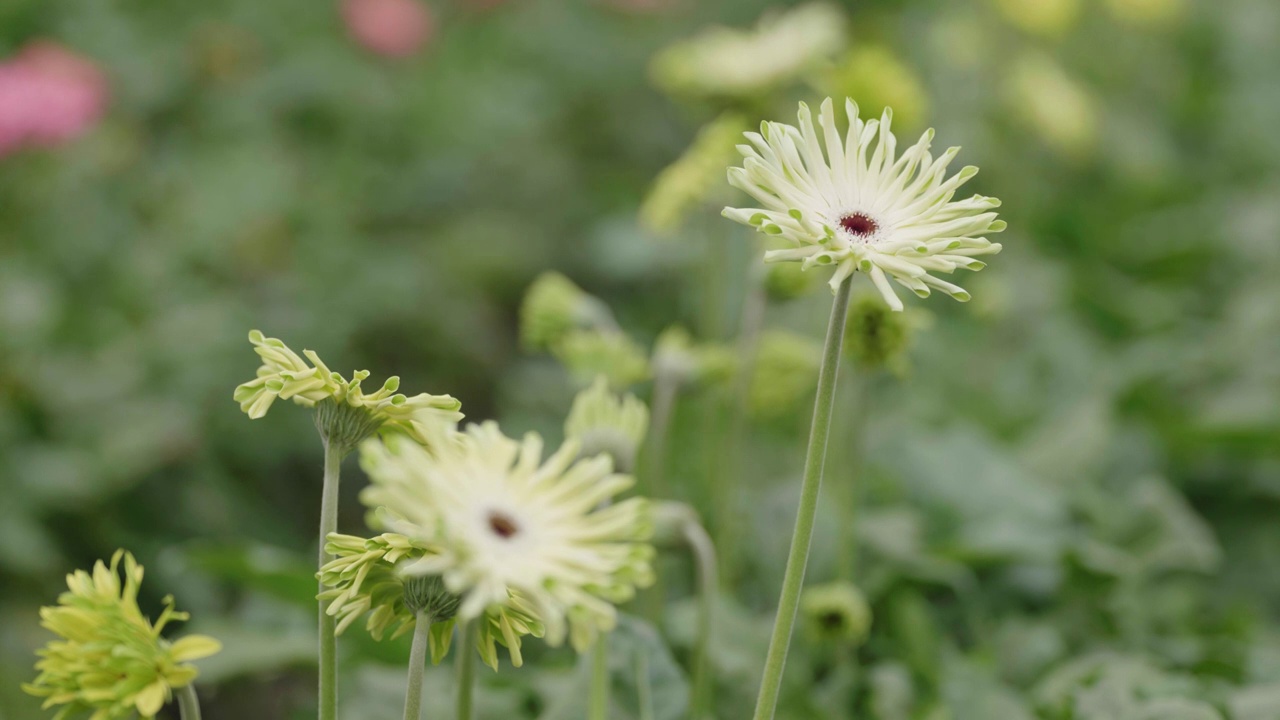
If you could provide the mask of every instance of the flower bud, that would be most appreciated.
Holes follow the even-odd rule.
[[[908,318],[902,313],[893,312],[878,296],[864,295],[853,300],[848,314],[844,342],[844,351],[851,360],[864,370],[875,370],[886,367],[896,370],[903,368],[909,339]]]
[[[603,453],[612,456],[616,471],[628,473],[634,469],[637,454],[647,431],[649,415],[647,406],[631,393],[621,397],[612,393],[605,376],[599,376],[591,387],[577,394],[565,423],[565,437],[580,443],[579,457],[592,457]]]
[[[851,582],[834,582],[829,584],[813,586],[805,589],[801,599],[802,622],[809,637],[819,642],[857,647],[865,641],[869,634],[872,622],[872,612],[862,592]]]

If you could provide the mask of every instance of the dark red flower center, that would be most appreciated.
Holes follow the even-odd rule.
[[[878,230],[879,226],[873,219],[866,215],[861,213],[855,213],[841,218],[839,223],[841,228],[858,237],[867,237],[872,235]]]
[[[489,525],[491,529],[495,534],[504,539],[508,539],[517,534],[519,528],[514,519],[503,513],[496,511],[490,511],[488,518]]]

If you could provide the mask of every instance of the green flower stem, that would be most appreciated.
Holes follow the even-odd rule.
[[[464,622],[460,628],[456,662],[457,674],[457,705],[456,720],[473,720],[473,703],[475,679],[475,655],[473,635],[473,622]]]
[[[654,376],[650,427],[648,433],[648,450],[646,468],[648,495],[652,497],[665,497],[666,485],[665,472],[668,436],[678,397],[678,380],[670,372],[659,372]]]
[[[772,720],[776,709],[789,645],[794,626],[810,548],[823,475],[846,318],[849,304],[851,280],[847,277],[837,290],[831,312],[820,370],[811,431],[808,442],[800,501],[774,628],[771,639],[754,716],[754,720]]]
[[[715,547],[705,528],[692,516],[684,525],[683,535],[694,556],[699,591],[697,627],[692,663],[692,696],[690,702],[690,719],[695,720],[709,715],[712,705],[712,688],[709,664],[710,650],[713,627],[714,605],[717,593],[717,563]]]
[[[198,699],[193,683],[188,683],[187,685],[176,690],[181,720],[201,720],[201,713]]]
[[[337,720],[337,683],[335,618],[327,614],[325,601],[319,601],[319,720]],[[337,530],[338,495],[341,463],[348,450],[342,443],[326,439],[319,543],[318,569],[333,558],[325,550],[328,535]],[[319,592],[326,590],[321,582]]]
[[[639,649],[636,653],[635,667],[636,675],[635,681],[637,694],[638,716],[640,720],[654,720],[652,689],[647,655],[644,649]]]
[[[429,615],[423,612],[417,612],[415,620],[415,628],[412,642],[405,701],[404,720],[419,720],[422,694],[422,686],[425,672],[431,625],[432,621]]]
[[[589,694],[587,720],[609,720],[610,690],[609,656],[608,645],[608,635],[602,633],[597,640],[592,652],[591,680]]]

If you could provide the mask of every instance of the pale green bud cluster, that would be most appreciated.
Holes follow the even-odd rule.
[[[520,331],[522,343],[530,351],[552,351],[570,333],[577,330],[593,330],[616,331],[617,325],[610,310],[604,302],[586,292],[562,274],[555,272],[544,272],[530,285],[520,308]]]
[[[338,406],[320,414],[321,431],[326,438],[341,433],[343,442],[351,446],[360,440],[359,433],[395,429],[424,442],[429,426],[442,423],[453,424],[462,418],[460,402],[448,395],[419,394],[411,397],[397,393],[400,378],[392,376],[374,393],[365,393],[360,384],[371,375],[367,370],[355,371],[350,381],[327,367],[315,352],[305,349],[300,357],[279,339],[265,337],[258,329],[249,332],[249,339],[263,362],[255,379],[236,387],[234,398],[249,417],[255,419],[263,417],[277,399],[290,400],[307,407],[319,407],[324,401],[362,411],[368,420],[366,427],[359,416],[344,415]]]
[[[327,588],[318,597],[329,602],[326,612],[337,619],[336,634],[341,634],[360,618],[367,615],[366,629],[375,640],[395,639],[413,630],[420,614],[430,622],[429,645],[432,662],[439,663],[449,652],[461,597],[448,591],[438,576],[413,574],[411,566],[431,554],[425,546],[403,535],[388,532],[369,539],[335,533],[329,535],[325,550],[336,557],[319,570],[318,577]],[[478,625],[476,648],[486,664],[495,669],[498,665],[497,644],[507,647],[514,666],[522,665],[521,638],[527,634],[542,638],[544,630],[529,607],[516,597],[508,605],[489,608],[476,621]]]
[[[553,354],[580,382],[587,383],[600,376],[606,377],[611,386],[621,388],[643,381],[649,377],[651,370],[643,348],[627,335],[619,331],[574,330],[561,339],[552,349]]]
[[[647,431],[650,414],[645,403],[632,394],[617,395],[610,391],[608,380],[601,375],[590,387],[577,394],[565,423],[565,437],[580,443],[580,457],[591,457],[603,453],[611,456],[617,469],[622,472],[629,472],[634,469],[637,455]]]
[[[743,133],[750,129],[742,117],[733,113],[726,113],[704,126],[691,144],[680,157],[659,174],[639,210],[639,218],[642,225],[654,233],[666,235],[678,230],[692,210],[702,203],[710,201],[718,191],[723,192],[723,168],[736,157],[736,147]]]
[[[872,611],[864,595],[854,584],[847,582],[835,582],[806,588],[801,598],[801,608],[802,622],[808,635],[815,641],[855,647],[861,645],[867,639],[872,623]]]
[[[222,647],[216,639],[201,635],[190,635],[171,642],[160,636],[168,622],[188,620],[188,614],[175,611],[172,596],[164,599],[165,608],[154,625],[141,611],[136,601],[144,572],[132,556],[121,550],[114,553],[109,566],[98,560],[91,574],[80,569],[67,576],[68,591],[59,596],[58,605],[41,609],[41,625],[61,637],[38,652],[38,678],[22,688],[30,694],[45,698],[43,708],[63,706],[54,719],[59,720],[91,712],[93,720],[112,720],[138,717],[149,720],[171,699],[173,690],[185,687],[197,677],[197,669],[188,662],[218,653]],[[119,571],[123,559],[123,583]]]

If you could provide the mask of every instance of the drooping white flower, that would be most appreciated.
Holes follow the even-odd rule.
[[[451,436],[433,438],[426,448],[410,442],[367,442],[361,449],[362,464],[373,482],[360,497],[367,506],[376,508],[375,523],[425,545],[431,552],[405,568],[405,572],[440,576],[449,590],[463,598],[457,616],[467,620],[520,599],[527,615],[545,624],[548,643],[560,644],[567,633],[578,651],[590,646],[599,632],[611,630],[616,622],[615,604],[631,599],[637,587],[652,582],[652,548],[646,541],[652,529],[647,502],[637,497],[606,504],[634,483],[630,476],[614,474],[607,454],[578,461],[578,444],[571,440],[543,462],[541,438],[531,432],[521,443],[506,437],[492,421]]]
[[[800,104],[798,127],[772,122],[764,122],[761,133],[746,133],[751,145],[739,145],[745,163],[729,170],[729,182],[762,203],[760,208],[725,208],[724,216],[789,242],[794,247],[766,252],[765,262],[800,261],[805,269],[818,265],[834,265],[833,291],[854,271],[866,272],[893,310],[904,309],[889,282],[890,278],[924,298],[935,288],[963,302],[971,297],[965,290],[931,273],[951,273],[958,268],[978,271],[986,265],[974,257],[1000,252],[1001,246],[980,236],[1002,231],[1006,224],[992,211],[1000,205],[997,199],[978,195],[962,200],[953,200],[958,188],[978,172],[972,165],[947,178],[947,167],[960,149],[954,146],[935,158],[930,152],[933,130],[899,156],[896,139],[890,129],[892,113],[887,107],[881,119],[860,120],[856,103],[847,99],[848,131],[842,136],[837,129],[831,99],[821,105],[818,136],[807,104]]]

